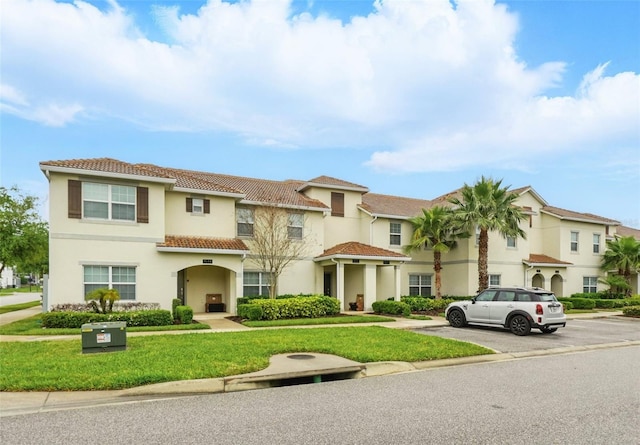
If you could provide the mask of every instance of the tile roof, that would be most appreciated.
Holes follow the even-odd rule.
[[[640,230],[638,229],[633,228],[625,226],[618,226],[616,229],[616,234],[622,236],[633,236],[635,239],[640,240]]]
[[[588,213],[582,213],[551,206],[544,206],[541,210],[542,212],[556,216],[562,219],[575,220],[601,224],[616,225],[621,224],[617,221],[606,218],[596,215]]]
[[[530,254],[528,260],[523,260],[527,263],[532,264],[538,264],[542,265],[546,264],[553,265],[572,265],[573,263],[568,262],[559,260],[549,256],[542,254]]]
[[[151,171],[140,165],[132,164],[109,158],[95,158],[93,159],[77,159],[54,161],[46,161],[40,162],[40,166],[49,166],[66,168],[93,171],[121,174],[124,175],[133,175],[164,178],[171,178],[162,172]]]
[[[243,195],[242,191],[216,183],[212,181],[208,181],[197,177],[192,171],[161,167],[150,164],[137,164],[142,168],[176,179],[176,187],[190,189],[225,193]]]
[[[353,241],[340,244],[337,245],[325,250],[322,254],[316,257],[317,258],[332,256],[344,256],[371,257],[387,257],[402,259],[409,258],[402,254],[392,251]]]
[[[163,247],[170,248],[193,249],[221,250],[250,251],[241,239],[216,238],[206,237],[184,236],[166,235],[164,243],[158,243],[156,244],[158,248]]]
[[[306,182],[305,186],[312,184],[326,185],[331,186],[335,186],[340,188],[359,189],[366,193],[369,189],[367,187],[339,179],[323,175],[310,180]]]
[[[388,215],[402,217],[412,217],[422,215],[422,209],[429,209],[432,205],[432,201],[426,200],[370,193],[362,195],[362,203],[360,207],[366,211],[374,215]]]

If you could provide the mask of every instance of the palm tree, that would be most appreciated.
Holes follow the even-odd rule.
[[[618,275],[624,277],[625,282],[630,286],[624,291],[627,296],[631,296],[631,290],[630,281],[632,273],[637,273],[640,268],[640,241],[636,240],[633,236],[625,236],[621,237],[617,237],[613,240],[606,241],[607,248],[602,259],[602,269],[606,271],[616,270]]]
[[[526,218],[521,208],[514,205],[519,195],[508,191],[508,187],[501,187],[503,181],[482,177],[473,187],[465,184],[461,190],[462,199],[452,198],[448,201],[455,206],[456,219],[467,230],[472,232],[479,228],[478,278],[479,282],[478,293],[488,287],[488,237],[489,231],[497,231],[504,236],[526,238],[525,232],[519,227],[519,223]]]
[[[467,237],[470,235],[454,223],[452,209],[441,206],[434,206],[427,210],[422,209],[423,214],[409,219],[413,227],[413,232],[411,243],[403,248],[406,254],[407,253],[428,247],[433,249],[436,294],[435,299],[441,299],[441,272],[442,268],[441,255],[447,252],[456,246],[456,239],[462,237]]]

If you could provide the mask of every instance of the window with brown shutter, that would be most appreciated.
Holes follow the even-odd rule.
[[[204,212],[205,214],[209,214],[210,212],[210,200],[208,199],[204,199],[204,203],[203,208],[204,206]]]
[[[82,185],[81,181],[75,180],[68,180],[68,218],[80,219],[82,215],[82,194],[81,190]]]
[[[344,195],[345,194],[341,193],[331,192],[331,215],[334,216],[344,217]]]
[[[187,212],[191,213],[193,209],[193,199],[189,197],[187,197],[186,200],[186,212]]]
[[[137,187],[137,223],[149,223],[149,214],[148,191],[148,187]]]

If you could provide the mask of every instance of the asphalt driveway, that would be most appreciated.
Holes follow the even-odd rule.
[[[553,334],[543,334],[537,330],[532,330],[530,335],[523,337],[517,336],[504,329],[485,327],[468,326],[464,328],[453,328],[449,326],[417,329],[413,331],[425,335],[431,335],[474,343],[505,353],[530,351],[579,346],[584,346],[635,341],[640,341],[640,319],[634,319],[617,316],[602,318],[568,320],[566,328],[561,328]]]

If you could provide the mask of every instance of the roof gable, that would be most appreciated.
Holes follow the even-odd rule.
[[[541,212],[560,219],[563,220],[567,220],[590,223],[609,225],[620,225],[620,222],[589,213],[582,213],[551,206],[544,206],[541,210]]]

